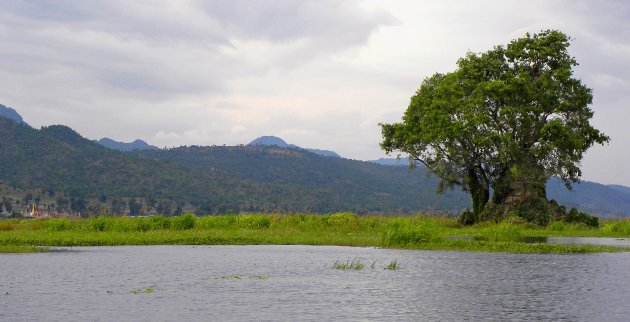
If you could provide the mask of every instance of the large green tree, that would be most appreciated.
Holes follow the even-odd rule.
[[[607,142],[609,138],[589,124],[594,112],[588,107],[592,102],[592,91],[572,75],[577,62],[568,52],[570,38],[560,31],[550,30],[516,39],[505,46],[498,46],[484,53],[469,53],[458,61],[456,71],[444,74],[437,73],[425,79],[412,97],[401,123],[381,124],[383,139],[381,146],[387,153],[395,152],[408,154],[412,162],[422,163],[441,179],[440,190],[457,186],[470,193],[473,201],[473,213],[478,216],[490,200],[494,204],[518,203],[528,199],[546,199],[545,186],[549,176],[559,176],[569,188],[571,182],[577,182],[581,176],[580,163],[585,151],[594,144]]]

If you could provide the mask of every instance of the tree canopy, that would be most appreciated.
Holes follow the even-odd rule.
[[[401,123],[381,124],[383,139],[381,146],[387,153],[396,152],[408,153],[412,162],[420,162],[441,179],[441,190],[458,186],[471,193],[474,214],[479,215],[490,200],[493,204],[519,202],[529,198],[546,198],[544,189],[547,179],[554,175],[561,178],[568,187],[581,177],[580,163],[585,151],[593,145],[608,142],[609,138],[589,124],[594,112],[589,108],[593,98],[592,91],[573,76],[573,68],[579,64],[568,52],[570,37],[559,31],[549,30],[513,40],[505,46],[500,45],[484,53],[470,53],[457,61],[457,70],[445,74],[437,73],[425,79],[412,97]]]

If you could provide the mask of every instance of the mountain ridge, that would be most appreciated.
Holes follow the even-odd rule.
[[[0,104],[0,116],[14,121],[19,124],[23,124],[27,126],[31,126],[25,122],[20,114],[14,109],[6,106],[2,104]]]
[[[322,156],[331,157],[342,158],[339,154],[333,151],[329,150],[318,149],[312,148],[304,148],[293,144],[289,144],[281,138],[276,136],[261,136],[251,141],[248,145],[263,146],[277,146],[283,148],[293,148],[302,149]]]
[[[116,141],[107,137],[105,137],[95,141],[97,143],[108,148],[119,151],[130,152],[136,150],[155,150],[160,148],[149,144],[143,140],[137,139],[131,142],[126,142]]]

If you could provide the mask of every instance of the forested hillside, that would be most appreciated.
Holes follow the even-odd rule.
[[[66,193],[77,202],[72,203],[73,210],[94,214],[106,207],[108,212],[148,212],[175,213],[177,208],[192,210],[200,213],[249,212],[316,212],[351,211],[362,213],[400,213],[424,211],[444,211],[457,213],[467,206],[468,198],[459,192],[438,196],[434,193],[434,183],[421,173],[410,173],[405,169],[394,169],[364,162],[318,156],[305,150],[250,146],[232,147],[184,147],[175,149],[129,153],[114,151],[82,137],[68,127],[55,125],[36,130],[0,117],[0,181],[5,188],[53,194]]]
[[[16,212],[23,212],[34,203],[40,208],[77,211],[88,215],[130,213],[135,215],[157,213],[172,215],[187,211],[194,211],[200,214],[235,212],[273,212],[294,213],[298,212],[321,213],[337,211],[351,211],[359,213],[400,213],[431,212],[455,214],[470,206],[469,195],[459,191],[450,191],[443,195],[436,195],[437,179],[428,175],[421,167],[411,171],[405,166],[387,166],[368,162],[321,156],[299,148],[282,148],[275,146],[188,146],[165,150],[149,150],[130,152],[121,152],[109,149],[83,137],[68,127],[56,125],[37,129],[0,117],[0,192],[1,212],[12,209]],[[574,207],[601,216],[630,216],[630,194],[627,187],[619,186],[612,187],[590,182],[575,185],[574,191],[569,191],[552,179],[547,188],[548,196],[569,207]]]

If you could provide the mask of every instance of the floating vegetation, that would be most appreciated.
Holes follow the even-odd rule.
[[[136,289],[129,292],[131,294],[149,294],[154,293],[157,291],[156,289],[152,287],[147,287],[149,288],[141,289]]]
[[[395,270],[400,269],[400,267],[397,262],[397,260],[394,260],[390,262],[386,268],[388,270]]]
[[[236,275],[232,276],[211,276],[205,279],[208,280],[267,280],[271,278],[267,275]]]
[[[335,261],[332,266],[333,269],[344,270],[361,270],[366,266],[357,259],[355,258],[352,260],[346,260],[346,262]]]

